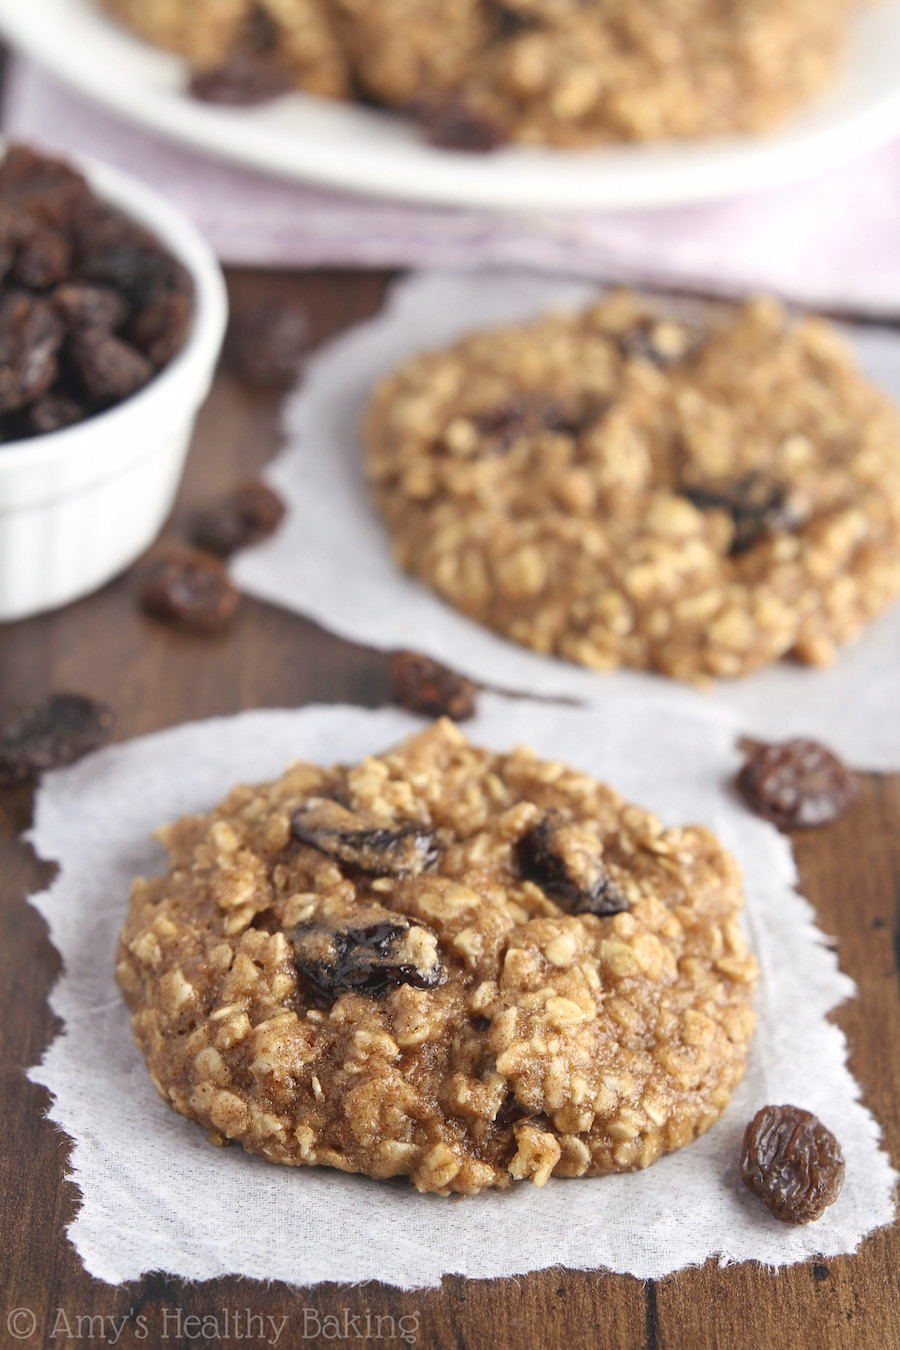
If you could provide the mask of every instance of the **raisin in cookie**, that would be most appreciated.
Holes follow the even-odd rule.
[[[275,783],[237,789],[210,815],[186,818],[160,832],[172,858],[166,876],[135,882],[117,967],[138,1042],[161,1096],[183,1115],[275,1162],[328,1165],[377,1177],[408,1176],[421,1191],[473,1193],[526,1177],[541,1186],[550,1175],[573,1177],[641,1168],[690,1141],[718,1120],[742,1074],[754,1020],[750,1002],[758,969],[737,924],[742,899],[738,866],[705,828],[670,828],[580,772],[520,750],[498,755],[472,746],[444,719],[392,750],[347,769],[295,764]]]
[[[103,8],[152,43],[184,55],[197,70],[209,70],[224,65],[234,54],[247,52],[268,58],[282,68],[297,87],[318,96],[340,98],[350,95],[350,73],[335,24],[331,0],[99,0]]]
[[[785,656],[824,665],[900,592],[900,419],[891,402],[860,375],[845,344],[831,326],[816,317],[790,321],[776,302],[764,300],[711,312],[695,324],[673,319],[632,293],[618,290],[579,315],[555,314],[533,323],[474,334],[449,349],[412,358],[377,388],[366,415],[364,436],[375,499],[388,524],[397,560],[465,614],[526,646],[601,670],[628,665],[695,681],[743,675]]]

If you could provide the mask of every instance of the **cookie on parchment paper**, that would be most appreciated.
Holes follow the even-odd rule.
[[[172,858],[166,876],[136,882],[120,946],[118,975],[151,1076],[165,1102],[210,1130],[214,1142],[233,1140],[275,1162],[332,1166],[377,1177],[408,1176],[421,1191],[473,1193],[520,1179],[590,1176],[645,1167],[716,1123],[742,1075],[755,1017],[750,1006],[758,968],[737,924],[742,898],[738,865],[704,827],[669,828],[585,774],[518,749],[499,755],[470,745],[455,725],[443,719],[390,751],[349,768],[294,764],[276,783],[236,788],[213,813],[181,820],[159,832]]]
[[[466,615],[530,648],[604,670],[628,665],[698,682],[747,674],[784,656],[825,665],[900,593],[900,419],[892,403],[860,374],[846,341],[822,318],[790,319],[777,302],[764,299],[680,319],[675,310],[626,291],[612,291],[581,314],[563,313],[467,336],[448,349],[411,358],[376,388],[363,426],[369,476],[399,562]]]

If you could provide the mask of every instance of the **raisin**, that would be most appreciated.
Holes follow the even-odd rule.
[[[517,861],[521,877],[536,884],[551,898],[572,914],[610,915],[627,911],[630,907],[628,899],[610,878],[602,862],[599,842],[590,841],[581,833],[577,833],[554,813],[548,813],[521,836],[516,847]]]
[[[37,153],[24,145],[11,145],[0,165],[0,195],[8,205],[21,210],[46,225],[67,228],[89,212],[93,198],[91,190],[83,176],[64,162]]]
[[[234,318],[229,330],[227,348],[228,357],[235,374],[250,387],[263,390],[285,388],[293,384],[301,371],[309,348],[309,323],[305,310],[295,305],[269,300]]]
[[[31,290],[44,290],[61,283],[68,277],[71,268],[72,252],[69,242],[63,234],[51,228],[44,228],[33,232],[20,246],[11,270],[12,280]]]
[[[179,291],[169,291],[152,300],[140,310],[129,327],[128,338],[150,361],[155,368],[159,369],[166,365],[183,347],[190,327],[192,312],[192,303],[187,295]]]
[[[0,302],[0,414],[15,410],[43,394],[53,384],[58,372],[57,354],[64,336],[63,325],[49,301],[34,297],[23,291],[14,290],[6,293]]]
[[[489,153],[505,143],[507,138],[499,127],[489,119],[468,107],[457,95],[437,96],[415,99],[409,106],[409,112],[419,125],[426,140],[439,148],[478,153]]]
[[[810,1112],[791,1105],[763,1107],[746,1128],[740,1165],[742,1178],[746,1186],[765,1201],[776,1218],[789,1223],[804,1224],[817,1220],[839,1195],[845,1175],[845,1164],[840,1146],[832,1133]]]
[[[734,527],[729,552],[731,556],[739,556],[776,531],[791,531],[799,524],[799,519],[789,500],[788,489],[782,484],[769,482],[754,472],[732,483],[693,486],[684,484],[679,491],[701,510],[724,510],[731,515]]]
[[[261,54],[274,51],[279,42],[279,27],[269,11],[260,5],[255,5],[243,22],[241,37],[241,49]]]
[[[522,392],[511,396],[498,406],[483,413],[475,419],[477,430],[489,440],[494,453],[502,453],[508,450],[516,441],[524,436],[534,436],[546,431],[574,434],[579,429],[581,419],[573,418],[558,400],[546,395]]]
[[[192,281],[182,265],[161,249],[159,244],[151,234],[113,209],[98,205],[87,220],[79,226],[76,266],[82,279],[117,290],[134,310],[138,310],[163,294],[174,291],[192,294]]]
[[[216,68],[194,71],[188,86],[188,93],[198,101],[227,106],[253,106],[271,101],[291,91],[295,85],[289,73],[268,51],[239,50],[232,53]]]
[[[317,800],[293,815],[291,822],[292,832],[299,841],[352,868],[372,876],[410,877],[419,875],[435,865],[439,851],[432,835],[426,828],[410,821],[388,826],[351,812],[333,800]]]
[[[532,31],[543,26],[542,22],[538,16],[520,10],[509,0],[491,0],[489,7],[489,15],[497,35],[502,39],[513,38],[526,31]]]
[[[292,934],[296,965],[319,998],[329,1001],[351,991],[378,997],[405,983],[419,989],[433,989],[442,979],[442,963],[436,934],[427,926],[373,907],[374,921],[350,925],[334,921],[315,921],[298,925]]]
[[[195,513],[189,527],[191,538],[201,547],[221,556],[227,556],[242,548],[265,539],[276,530],[285,513],[285,506],[279,496],[263,483],[253,482],[239,487],[218,502]]]
[[[468,678],[429,658],[409,651],[398,651],[392,655],[389,678],[389,697],[391,702],[415,712],[431,717],[448,716],[459,723],[475,715],[475,684]]]
[[[509,1091],[499,1109],[493,1123],[496,1129],[502,1130],[506,1129],[520,1121],[533,1115],[533,1111],[521,1105],[517,1100],[513,1092]]]
[[[104,329],[111,332],[121,326],[128,314],[128,306],[119,293],[107,287],[95,286],[80,282],[70,282],[58,287],[52,294],[53,304],[70,331],[75,331],[83,328]]]
[[[51,391],[34,402],[28,410],[28,430],[36,434],[43,434],[60,430],[84,420],[88,411],[81,405],[64,394]]]
[[[758,813],[783,830],[815,827],[828,823],[842,815],[855,801],[859,792],[858,779],[832,753],[819,743],[802,738],[771,745],[751,743],[752,751],[735,779],[736,786],[748,804]]]
[[[142,573],[139,586],[140,605],[154,617],[174,625],[202,631],[213,631],[223,628],[231,619],[237,606],[239,595],[219,562],[208,555],[191,550],[173,549],[151,560]]]
[[[103,329],[86,329],[78,332],[72,341],[70,350],[73,364],[91,403],[103,407],[120,402],[147,384],[154,372],[150,362],[132,346]]]
[[[30,781],[44,771],[67,765],[106,743],[112,732],[114,719],[111,710],[106,705],[81,695],[60,692],[28,706],[6,721],[0,728],[0,786],[9,787]]]

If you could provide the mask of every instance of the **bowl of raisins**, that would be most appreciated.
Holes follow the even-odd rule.
[[[211,250],[192,225],[157,194],[126,175],[93,161],[64,162],[18,144],[0,151],[0,620],[13,620],[56,608],[95,590],[127,567],[154,540],[171,508],[179,484],[197,412],[208,392],[225,330],[228,307],[223,276]]]

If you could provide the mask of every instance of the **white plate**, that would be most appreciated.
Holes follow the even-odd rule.
[[[423,144],[411,126],[391,114],[296,94],[259,108],[234,110],[200,104],[183,95],[184,63],[137,40],[102,15],[91,0],[0,0],[0,29],[12,43],[82,93],[156,131],[201,150],[281,175],[363,193],[448,205],[504,209],[620,209],[682,204],[764,188],[829,169],[881,144],[900,132],[900,0],[883,0],[861,14],[854,24],[849,56],[840,81],[816,104],[774,136],[644,146],[626,145],[585,152],[509,148],[484,157],[444,151]]]

